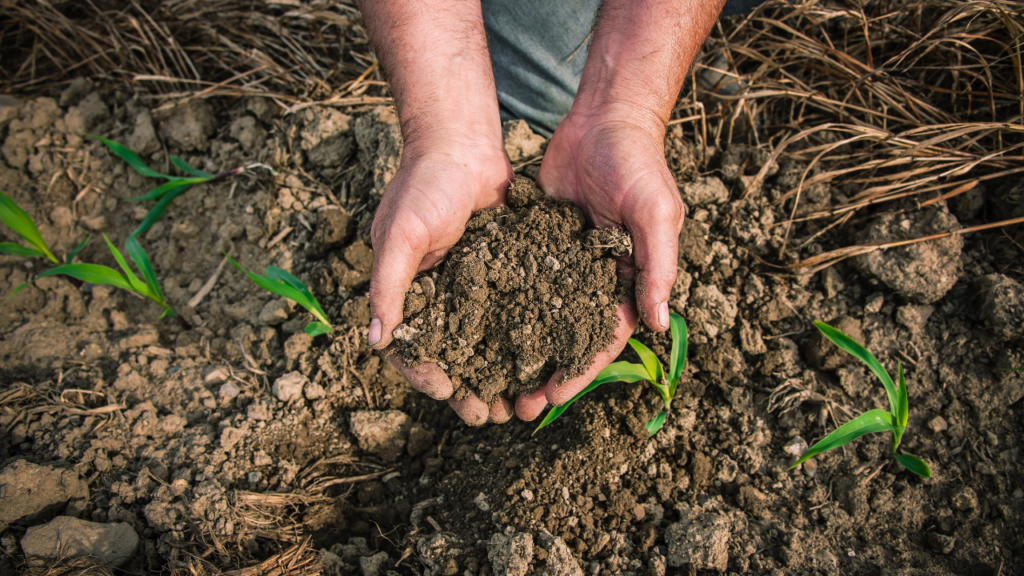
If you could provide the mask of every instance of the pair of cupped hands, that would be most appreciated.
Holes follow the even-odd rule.
[[[635,299],[620,304],[617,311],[618,325],[612,345],[597,355],[583,375],[562,382],[563,370],[559,370],[537,392],[487,405],[473,394],[459,401],[452,399],[453,385],[437,364],[406,365],[395,352],[386,356],[414,388],[438,400],[445,400],[468,425],[506,422],[514,415],[527,422],[536,419],[548,404],[562,405],[573,397],[621,352],[641,317],[650,329],[664,332],[669,326],[668,299],[676,277],[678,242],[685,209],[664,155],[665,124],[657,115],[611,110],[577,115],[571,111],[551,136],[536,183],[549,196],[574,202],[596,228],[623,228],[633,237],[633,255],[619,259],[619,276],[635,281]],[[376,350],[392,345],[392,332],[402,321],[404,297],[416,274],[434,266],[460,238],[474,211],[502,205],[513,174],[500,137],[434,130],[407,135],[400,168],[385,190],[371,229],[374,260],[369,292],[371,313],[368,340]]]

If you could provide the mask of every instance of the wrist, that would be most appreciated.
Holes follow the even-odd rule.
[[[663,147],[666,128],[666,121],[658,111],[646,106],[630,102],[615,101],[599,102],[591,100],[575,103],[563,123],[573,132],[581,134],[586,132],[593,128],[605,126],[629,127],[640,130],[644,134],[659,147]]]

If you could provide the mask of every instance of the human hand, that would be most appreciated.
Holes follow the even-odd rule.
[[[442,259],[463,234],[466,223],[475,211],[501,204],[513,174],[500,142],[471,142],[462,137],[458,140],[433,141],[428,145],[417,141],[406,145],[400,168],[385,190],[371,229],[374,260],[369,290],[371,318],[368,337],[370,345],[377,349],[388,348],[386,356],[414,388],[438,400],[449,399],[453,392],[451,381],[435,363],[407,367],[391,346],[393,330],[402,322],[404,298],[416,273],[428,269]],[[487,421],[504,422],[512,416],[512,404],[506,400],[489,407],[473,395],[460,401],[449,400],[449,404],[469,425],[480,425]]]
[[[636,325],[639,314],[650,329],[661,332],[669,328],[668,300],[677,272],[678,237],[682,227],[685,210],[673,177],[664,159],[664,122],[656,115],[635,107],[609,106],[594,112],[569,114],[556,130],[548,146],[538,177],[538,186],[552,197],[570,200],[581,209],[593,226],[623,228],[632,235],[634,253],[619,260],[619,272],[622,278],[635,280],[635,300],[621,304],[618,310],[619,325],[612,344],[595,358],[590,367],[578,377],[562,382],[563,371],[559,371],[536,393],[517,399],[516,415],[525,420],[537,418],[548,402],[558,406],[569,400],[593,380],[622,350]]]

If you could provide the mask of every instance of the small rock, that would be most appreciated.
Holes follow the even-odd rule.
[[[884,304],[884,295],[878,291],[869,295],[866,299],[864,309],[865,313],[876,314],[880,312]]]
[[[287,321],[292,304],[290,300],[283,298],[268,301],[263,307],[258,317],[259,322],[268,325],[275,326]]]
[[[685,203],[691,207],[696,207],[711,204],[720,204],[729,200],[729,191],[720,179],[712,176],[713,177],[701,177],[691,182],[683,184],[681,192]]]
[[[557,259],[550,255],[549,255],[544,258],[544,264],[549,268],[555,271],[559,270],[561,266]]]
[[[319,384],[311,382],[306,384],[303,390],[305,397],[309,400],[316,400],[326,397],[326,390]]]
[[[400,411],[394,410],[385,411],[357,411],[352,413],[350,417],[350,429],[362,450],[376,455],[386,462],[393,462],[399,457],[405,447],[412,422],[408,415]]]
[[[204,385],[212,386],[226,382],[230,376],[230,371],[225,367],[216,367],[204,376]]]
[[[134,130],[128,138],[126,144],[134,151],[143,158],[160,150],[161,146],[156,134],[152,118],[148,110],[143,110],[135,117],[134,124]]]
[[[839,273],[834,268],[830,267],[823,272],[823,284],[828,298],[833,298],[837,295],[844,289],[845,285]]]
[[[308,383],[308,378],[303,374],[299,372],[291,372],[282,376],[275,381],[272,387],[272,392],[281,402],[289,402],[300,397],[304,386]]]
[[[89,497],[88,485],[75,471],[34,464],[22,459],[14,462],[0,472],[0,532],[6,530],[8,525],[18,522],[30,522],[60,510],[70,503],[85,503]]]
[[[914,333],[919,333],[923,331],[928,320],[934,311],[934,307],[930,305],[916,305],[910,304],[898,308],[896,312],[896,320]]]
[[[941,416],[937,416],[928,422],[928,427],[935,433],[940,433],[948,429],[948,424],[946,420]]]
[[[541,529],[538,538],[542,547],[546,549],[548,554],[546,569],[541,573],[545,576],[583,576],[584,574],[568,547],[562,539],[554,536],[545,529]]]
[[[240,393],[240,391],[236,385],[232,383],[228,382],[221,385],[219,391],[219,395],[227,400],[231,400],[237,397]]]
[[[531,535],[526,533],[519,533],[508,536],[496,532],[488,543],[488,557],[491,562],[494,576],[525,576],[530,567],[533,557],[533,539]]]
[[[472,502],[483,512],[488,512],[491,508],[486,496],[483,492],[479,492]]]
[[[392,334],[395,339],[406,341],[411,340],[418,332],[418,330],[404,323],[402,323],[395,328]]]
[[[382,551],[374,555],[361,557],[359,561],[360,566],[363,576],[382,576],[384,572],[384,568],[389,560],[389,556],[386,552]]]
[[[947,555],[951,553],[954,547],[956,540],[954,537],[936,533],[929,533],[927,538],[929,546],[934,550],[944,555]]]
[[[801,436],[795,436],[783,446],[783,451],[788,454],[798,459],[809,448],[807,443]]]
[[[731,535],[727,519],[718,513],[706,514],[698,510],[694,513],[684,514],[682,521],[669,525],[665,532],[665,539],[668,549],[668,564],[673,567],[680,567],[688,563],[697,570],[710,570],[725,571],[728,565],[728,543]]]
[[[66,516],[61,516],[46,524],[29,528],[20,543],[25,556],[29,558],[29,565],[44,565],[47,560],[90,556],[103,564],[116,567],[124,565],[134,555],[140,539],[130,524],[124,522],[106,524],[89,522]]]

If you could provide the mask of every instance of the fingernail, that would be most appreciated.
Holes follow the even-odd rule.
[[[658,321],[659,325],[663,328],[669,328],[670,321],[669,318],[669,306],[667,301],[666,301],[659,304],[657,308],[657,313]]]
[[[382,326],[380,319],[375,317],[371,321],[369,327],[368,341],[371,346],[376,345],[381,340]]]

